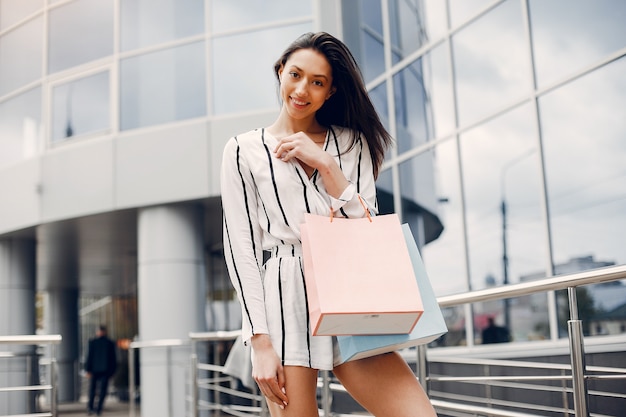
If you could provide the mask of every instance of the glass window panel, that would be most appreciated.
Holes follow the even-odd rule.
[[[275,62],[290,43],[302,34],[311,30],[311,23],[298,25],[214,38],[212,50],[213,56],[212,62],[213,66],[212,77],[213,107],[214,114],[222,114],[236,112],[241,112],[266,108],[278,107],[277,81],[273,70]],[[263,44],[263,49],[257,46]]]
[[[49,17],[49,43],[48,72],[53,73],[100,58],[110,55],[113,51],[113,0],[78,0],[50,10]]]
[[[545,275],[546,256],[545,227],[542,221],[540,168],[537,141],[532,130],[532,113],[529,105],[525,105],[487,123],[474,128],[461,136],[461,151],[464,183],[471,286],[476,289],[490,285],[494,280],[497,285],[519,282],[522,276],[538,273]]]
[[[204,2],[196,0],[123,0],[120,5],[121,37],[121,50],[126,51],[182,38],[202,33],[204,32]]]
[[[594,262],[579,263],[580,268],[593,268],[596,262],[626,264],[626,215],[626,169],[624,163],[626,159],[626,122],[623,111],[626,106],[626,58],[623,58],[562,87],[540,98],[539,105],[541,115],[547,186],[549,203],[555,268],[559,265],[567,264],[582,257],[590,257]]]
[[[382,214],[388,214],[396,212],[394,209],[393,194],[393,178],[391,169],[387,169],[380,172],[376,182],[377,194],[379,213]]]
[[[64,84],[54,88],[52,94],[52,142],[58,142],[85,134],[105,131],[110,128],[109,72],[106,71]]]
[[[386,82],[385,82],[370,90],[368,94],[378,114],[381,121],[387,130],[390,130],[389,123],[388,108],[388,104]]]
[[[493,0],[449,0],[450,16],[451,24],[453,28],[464,22],[473,16],[489,4],[493,2]]]
[[[0,97],[13,90],[40,78],[42,74],[42,53],[43,17],[38,17],[11,31],[0,37]]]
[[[455,127],[455,112],[451,70],[447,43],[435,48],[425,55],[424,76],[424,81],[427,91],[427,98],[430,105],[428,109],[431,113],[432,123],[432,127],[430,131],[430,138],[439,138],[452,132]]]
[[[439,0],[422,0],[421,2],[423,9],[423,15],[425,20],[424,29],[428,39],[432,40],[445,35],[448,27],[446,9],[446,3]]]
[[[362,50],[362,55],[359,60],[359,64],[362,71],[365,83],[369,82],[384,72],[385,68],[384,47],[383,40],[377,36],[374,36],[370,33],[364,30],[362,33],[362,41],[364,46]]]
[[[424,143],[432,136],[429,131],[432,125],[426,96],[426,89],[424,85],[423,68],[423,60],[420,58],[394,76],[394,87],[396,118],[396,138],[399,152],[404,152]]]
[[[435,194],[438,204],[436,213],[443,225],[443,230],[438,238],[426,244],[421,250],[422,255],[434,290],[437,295],[444,295],[463,292],[469,290],[468,279],[465,264],[465,255],[462,214],[462,206],[458,154],[455,140],[449,140],[438,145],[435,149],[433,172],[435,185]]]
[[[414,0],[392,0],[389,2],[390,28],[394,54],[398,56],[399,59],[403,59],[420,48],[428,41],[445,33],[446,27],[445,2]]]
[[[619,0],[555,0],[551,1],[531,0],[529,7],[537,78],[539,86],[543,86],[573,72],[580,70],[600,59],[626,46],[626,2]]]
[[[213,0],[211,3],[211,16],[212,32],[218,32],[229,31],[240,28],[259,25],[264,23],[294,18],[298,18],[312,16],[312,1],[296,2],[289,0],[274,0],[270,2],[263,2],[256,0],[240,0],[236,1],[228,0]]]
[[[456,34],[453,39],[455,65],[456,69],[459,118],[461,126],[486,116],[512,101],[520,98],[531,89],[528,59],[528,48],[524,40],[524,32],[520,6],[520,2],[509,1],[500,5],[478,20]]]
[[[28,91],[6,101],[0,103],[0,148],[0,168],[16,163],[26,158],[32,157],[40,153],[42,140],[41,113],[41,89],[39,87]]]
[[[206,91],[205,42],[197,42],[126,59],[120,61],[120,124],[122,130],[130,129],[197,117],[206,116]]]
[[[362,23],[371,31],[377,34],[382,38],[383,34],[382,15],[382,8],[380,0],[360,0],[360,11],[362,18]],[[349,7],[355,7],[348,2],[346,6]]]
[[[1,31],[25,18],[39,10],[43,7],[43,0],[0,0],[0,31]]]

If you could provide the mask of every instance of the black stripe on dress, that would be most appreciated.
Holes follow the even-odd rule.
[[[273,167],[272,157],[268,147],[265,142],[264,127],[261,131],[263,145],[265,149],[267,154],[269,167],[271,175],[273,187],[275,192],[276,199],[282,215],[286,226],[290,226],[289,225],[287,218],[280,200],[276,181],[275,177],[275,173]]]
[[[234,272],[239,286],[239,292],[241,295],[241,301],[243,306],[249,323],[250,323],[252,334],[254,334],[254,329],[252,320],[251,316],[246,300],[240,275],[239,274],[233,251],[227,222],[225,217],[223,217],[226,235],[226,239],[228,243],[229,249],[231,256],[231,260],[233,267]]]
[[[256,246],[254,236],[254,230],[252,224],[250,209],[248,202],[248,194],[244,178],[241,170],[240,155],[240,147],[237,141],[238,146],[237,147],[236,157],[237,169],[240,177],[243,194],[243,198],[247,216],[250,233],[250,237],[252,245],[253,254],[254,254],[256,258]],[[236,142],[237,140],[236,136],[235,138]],[[258,265],[258,258],[257,263]]]
[[[281,329],[282,333],[281,338],[282,341],[281,346],[281,363],[284,367],[285,362],[286,338],[285,325],[284,308],[283,304],[282,281],[281,272],[282,262],[282,258],[279,258],[278,275],[278,285],[280,305],[281,315]]]
[[[341,154],[337,137],[334,130],[330,126],[330,131],[332,132],[334,139],[335,146],[337,153],[339,166],[342,171],[343,171],[342,164]]]
[[[357,182],[356,186],[357,190],[357,193],[360,193],[361,170],[362,155],[363,149],[363,145],[361,137],[359,137],[359,145],[360,145],[357,164]]]
[[[308,200],[307,193],[307,188],[306,183],[303,178],[297,167],[294,166],[295,171],[299,178],[303,188],[303,196],[307,213],[311,213]]]
[[[312,367],[311,356],[311,337],[310,322],[309,309],[308,296],[306,282],[304,275],[303,267],[302,262],[302,258],[299,258],[300,269],[303,285],[305,302],[306,312],[306,328],[307,346],[309,363],[309,367]]]

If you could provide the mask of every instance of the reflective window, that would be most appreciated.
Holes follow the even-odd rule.
[[[274,0],[270,2],[261,2],[257,0],[240,0],[236,1],[228,0],[213,0],[211,3],[211,16],[212,32],[218,32],[229,31],[240,28],[259,25],[264,23],[295,18],[307,17],[312,15],[312,1],[304,1],[297,2],[289,0]]]
[[[381,121],[387,130],[391,129],[390,128],[389,123],[388,109],[387,84],[384,82],[368,92],[370,98]]]
[[[482,288],[488,285],[488,277],[495,277],[497,284],[518,282],[522,276],[537,272],[545,275],[545,254],[547,250],[544,238],[540,199],[541,195],[539,163],[536,140],[532,130],[532,115],[529,106],[523,106],[488,123],[474,128],[461,136],[461,152],[465,192],[468,240],[472,284],[474,288]],[[506,251],[508,261],[505,268],[503,260]]]
[[[109,71],[86,77],[55,87],[52,92],[52,129],[51,136],[52,142],[57,142],[88,133],[102,132],[110,128]]]
[[[508,1],[490,11],[487,15],[458,32],[453,38],[454,56],[456,69],[459,118],[461,126],[475,121],[520,98],[530,90],[530,69],[528,49],[524,41],[524,32],[520,7],[520,2]]]
[[[130,129],[202,116],[206,115],[206,95],[205,42],[198,42],[125,59],[120,62],[120,125],[122,130]]]
[[[491,3],[493,3],[493,0],[449,0],[450,14],[450,18],[452,27],[455,27],[473,16]]]
[[[42,47],[43,17],[38,17],[0,37],[0,96],[40,78],[42,74]]]
[[[358,46],[354,46],[350,45],[351,49],[359,63],[366,83],[383,73],[385,69],[384,46],[380,0],[365,0],[360,3],[360,11],[362,15],[363,25],[360,31],[361,39]]]
[[[432,127],[430,131],[430,138],[441,137],[452,132],[455,127],[455,113],[451,70],[447,44],[443,44],[430,51],[424,58],[425,64],[423,69],[424,73],[424,82],[429,105],[428,109],[431,113],[432,123]]]
[[[592,257],[589,262],[577,264],[583,269],[592,269],[597,262],[619,264],[626,264],[626,215],[626,168],[624,162],[626,158],[626,120],[623,116],[623,111],[626,107],[626,58],[623,58],[541,97],[539,101],[545,158],[555,269],[584,257]]]
[[[379,173],[376,183],[378,204],[380,214],[387,214],[397,212],[394,210],[393,193],[393,181],[392,172],[390,168]]]
[[[420,250],[434,290],[437,295],[443,295],[463,292],[469,290],[468,279],[465,269],[465,255],[463,229],[461,192],[458,155],[456,141],[450,140],[438,145],[435,150],[432,170],[434,177],[434,189],[433,193],[438,203],[435,212],[443,224],[443,230],[437,239],[428,243]]]
[[[546,264],[547,244],[545,237],[541,198],[540,164],[536,136],[532,128],[532,113],[529,105],[525,105],[485,124],[471,130],[461,136],[461,150],[465,195],[470,275],[473,289],[477,289],[514,283],[546,276]],[[529,302],[510,300],[508,329],[520,341],[534,336],[525,333],[531,325],[528,320],[539,320],[542,324],[546,319],[542,313],[532,317],[521,314],[513,314],[513,305],[525,305]],[[490,310],[484,313],[493,317],[495,312]],[[508,313],[500,310],[503,318]]]
[[[199,34],[204,32],[204,2],[196,0],[124,0],[120,2],[121,40],[121,50],[126,51]]]
[[[49,13],[49,43],[48,72],[53,73],[100,58],[110,55],[113,51],[113,0],[78,0],[53,9]]]
[[[399,152],[404,152],[418,145],[425,143],[430,136],[429,130],[432,125],[427,107],[427,100],[423,77],[423,60],[420,58],[410,65],[398,73],[393,76],[396,117],[396,138]]]
[[[413,52],[417,50],[430,40],[444,34],[446,29],[446,24],[445,3],[440,1],[406,0],[390,0],[389,5],[390,27],[393,53],[401,59],[409,55]]]
[[[544,86],[559,78],[577,71],[626,46],[626,2],[619,0],[555,0],[551,1],[531,0],[529,8],[537,78],[539,86]]]
[[[41,88],[35,88],[11,99],[0,103],[0,148],[0,168],[16,163],[26,158],[32,157],[38,154],[41,150],[42,127],[41,126]]]
[[[0,0],[0,31],[1,31],[40,10],[43,6],[43,0]]]
[[[279,101],[276,78],[274,74],[274,63],[290,43],[302,34],[311,30],[311,23],[292,26],[276,28],[254,32],[214,38],[212,50],[213,56],[211,61],[213,65],[212,76],[213,108],[214,114],[221,114],[254,110],[264,108],[279,108]],[[257,46],[263,44],[263,49]]]

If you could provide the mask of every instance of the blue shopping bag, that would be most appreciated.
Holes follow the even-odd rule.
[[[337,364],[390,352],[431,342],[447,332],[447,327],[430,282],[413,236],[408,225],[403,223],[402,228],[422,299],[424,311],[411,333],[407,334],[347,336],[337,336],[340,359]]]

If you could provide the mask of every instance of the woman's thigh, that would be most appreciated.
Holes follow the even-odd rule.
[[[285,389],[288,400],[288,404],[284,409],[280,409],[278,405],[268,401],[268,406],[273,417],[318,417],[318,409],[316,392],[317,384],[318,370],[309,368],[296,366],[284,366],[285,380]]]
[[[333,372],[355,400],[376,417],[388,417],[437,416],[427,396],[410,368],[398,353],[389,353],[355,361],[347,362],[335,368]]]

